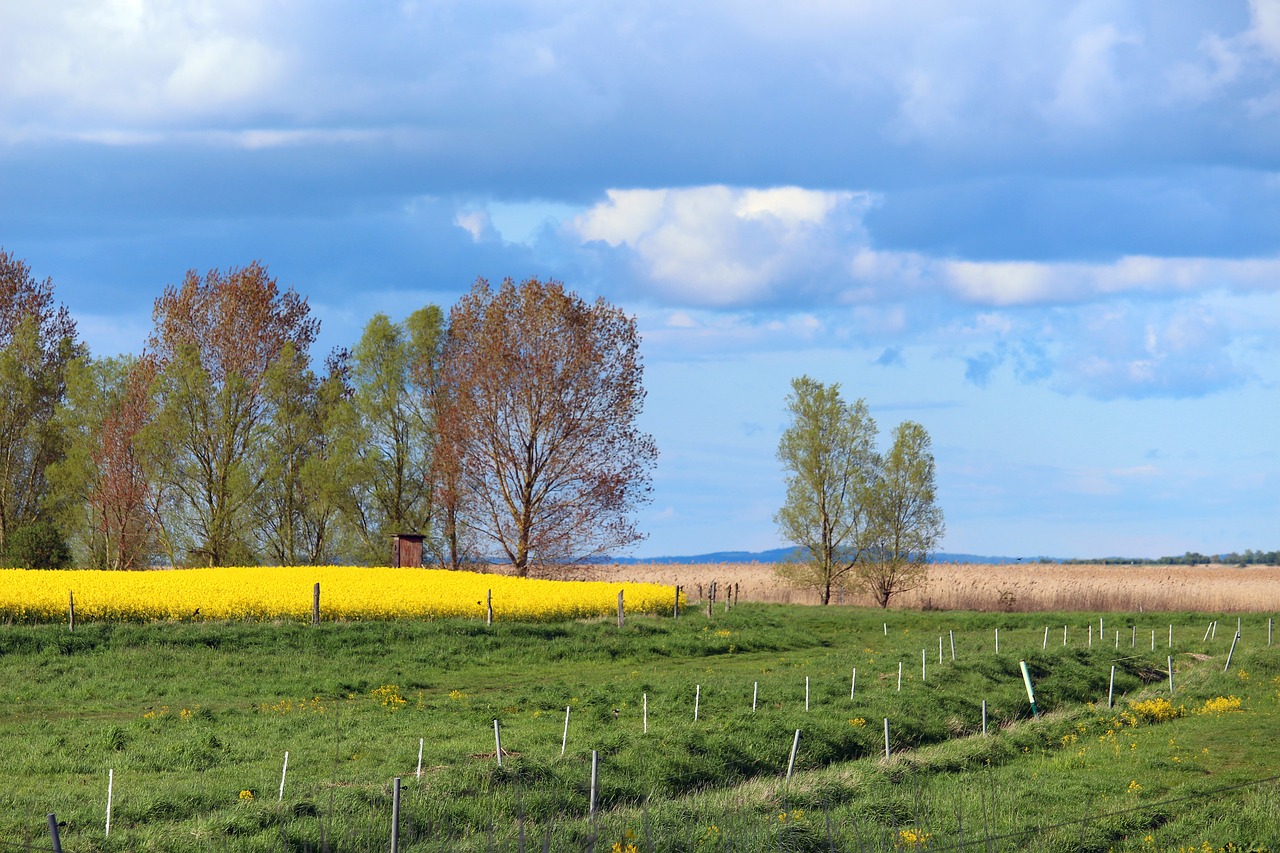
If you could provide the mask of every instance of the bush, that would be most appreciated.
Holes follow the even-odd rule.
[[[37,569],[59,569],[68,567],[71,562],[71,552],[67,543],[57,528],[51,522],[40,520],[17,528],[9,537],[1,562],[7,567]]]

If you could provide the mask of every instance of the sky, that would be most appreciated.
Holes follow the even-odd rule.
[[[785,494],[777,452],[791,379],[806,374],[868,404],[885,446],[895,424],[913,419],[931,434],[947,530],[942,551],[1008,556],[1151,556],[1280,547],[1280,0],[1025,3],[705,0],[298,3],[291,0],[0,2],[0,246],[52,282],[95,355],[141,351],[156,296],[190,270],[229,269],[261,259],[281,284],[305,296],[322,326],[315,356],[353,344],[376,311],[398,320],[429,302],[448,308],[478,278],[554,278],[588,299],[603,296],[638,319],[647,393],[642,423],[660,447],[651,503],[637,509],[638,557],[780,547],[774,516]]]

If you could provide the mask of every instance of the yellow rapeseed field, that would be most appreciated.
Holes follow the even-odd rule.
[[[314,583],[321,585],[321,616],[327,620],[373,620],[443,618],[485,618],[487,594],[491,589],[495,621],[548,621],[603,616],[616,613],[618,592],[623,591],[626,613],[670,613],[676,589],[658,584],[561,581],[519,578],[501,575],[413,568],[319,567],[228,567],[137,572],[0,570],[0,618],[23,622],[45,622],[67,619],[71,593],[74,597],[76,620],[182,620],[195,618],[237,620],[306,620],[311,618]]]

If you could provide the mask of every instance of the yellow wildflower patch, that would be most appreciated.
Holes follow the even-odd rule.
[[[907,828],[899,830],[897,840],[895,845],[897,849],[908,850],[919,850],[928,848],[932,839],[932,833]]]
[[[1149,722],[1158,723],[1182,717],[1187,713],[1182,705],[1175,706],[1167,698],[1160,697],[1131,703],[1130,711],[1137,719]]]
[[[69,593],[74,593],[77,619],[138,621],[199,619],[310,620],[315,582],[321,585],[321,617],[327,620],[486,618],[487,592],[493,592],[494,619],[510,621],[547,621],[608,616],[616,613],[618,592],[622,591],[628,613],[670,613],[676,589],[657,584],[557,581],[445,570],[350,567],[232,567],[131,572],[84,570],[68,571],[0,570],[0,618],[21,622],[45,622],[66,619]]]
[[[1221,696],[1206,701],[1204,706],[1197,712],[1202,715],[1210,715],[1221,716],[1227,713],[1240,711],[1242,707],[1242,701],[1239,697],[1231,696],[1221,697]]]

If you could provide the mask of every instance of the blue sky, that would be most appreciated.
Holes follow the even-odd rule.
[[[465,2],[337,3],[0,0],[0,245],[52,280],[96,354],[140,350],[155,296],[190,269],[228,268],[260,258],[281,282],[305,295],[322,324],[319,352],[353,343],[376,310],[398,318],[431,301],[448,307],[478,277],[555,277],[585,296],[604,295],[638,317],[649,394],[644,421],[661,448],[652,504],[640,509],[641,556],[774,547],[783,484],[775,455],[790,378],[804,373],[866,399],[885,436],[903,418],[922,422],[934,440],[948,551],[1019,556],[1158,555],[1278,546],[1280,534],[1280,2],[856,2]]]

